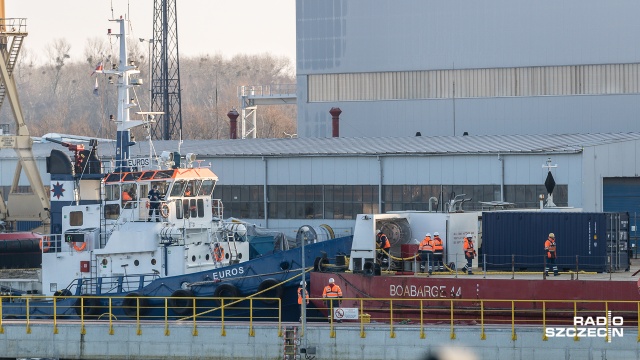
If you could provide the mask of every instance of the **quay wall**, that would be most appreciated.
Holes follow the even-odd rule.
[[[81,323],[58,323],[56,335],[51,322],[31,323],[28,329],[25,323],[13,320],[4,322],[0,331],[0,347],[3,359],[28,358],[85,359],[239,359],[283,359],[285,338],[281,337],[277,324],[258,324],[253,326],[253,335],[248,324],[238,325],[198,324],[195,331],[192,323],[170,323],[167,334],[163,323],[143,324],[138,328],[135,322],[115,322],[111,335],[107,321],[85,323],[85,334],[81,334]],[[414,325],[394,327],[392,332],[389,326],[374,324],[366,325],[362,334],[359,324],[338,324],[333,332],[327,324],[310,324],[307,329],[307,339],[299,341],[310,353],[315,346],[315,354],[308,354],[306,359],[329,360],[425,359],[430,352],[437,352],[442,347],[464,348],[475,354],[478,359],[504,360],[593,359],[640,359],[640,346],[637,327],[624,327],[624,336],[612,338],[612,342],[606,342],[604,338],[550,338],[544,342],[542,327],[526,327],[516,328],[516,340],[512,339],[513,335],[510,327],[485,327],[485,340],[481,339],[480,326],[461,326],[455,328],[453,340],[450,326],[439,325],[426,327],[422,339],[420,328]]]

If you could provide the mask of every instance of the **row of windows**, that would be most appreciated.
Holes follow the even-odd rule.
[[[374,185],[272,185],[267,187],[267,214],[270,219],[352,219],[359,213],[380,213],[379,204],[378,187]],[[464,199],[472,199],[464,203],[463,209],[469,211],[483,210],[483,203],[500,200],[500,185],[388,185],[382,187],[382,212],[409,210],[428,211],[430,198],[432,211],[444,211],[447,202],[456,196],[464,194]],[[241,218],[265,218],[263,187],[258,185],[243,186],[227,185],[220,185],[215,188],[213,197],[221,199],[224,205],[225,216],[231,216]],[[537,208],[539,204],[538,195],[547,193],[543,185],[504,185],[504,201],[514,203],[515,208]],[[554,191],[554,203],[558,206],[568,206],[568,185],[557,185]]]
[[[308,76],[308,98],[310,102],[433,99],[492,97],[583,95],[596,94],[627,94],[640,92],[640,63],[624,64],[581,65],[504,68],[431,70],[365,73],[321,74]]]

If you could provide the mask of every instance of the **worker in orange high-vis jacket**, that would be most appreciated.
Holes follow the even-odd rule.
[[[377,258],[380,265],[389,265],[389,254],[391,245],[387,236],[381,230],[377,230],[376,241],[376,249],[378,254]]]
[[[464,270],[466,270],[469,275],[473,275],[472,268],[472,261],[475,257],[477,254],[475,250],[471,234],[467,234],[465,238],[464,237],[463,249],[465,253],[465,259],[467,260],[467,264],[465,265]]]
[[[299,287],[297,291],[298,297],[298,305],[302,305],[303,298],[307,299],[306,300],[306,304],[309,304],[309,295],[307,290],[306,289],[306,285],[305,281],[301,281],[299,285]],[[302,322],[302,317],[300,317],[298,322]]]
[[[444,271],[443,256],[443,242],[439,235],[439,232],[434,232],[433,235],[434,236],[432,242],[433,242],[434,260],[434,270],[440,271]]]
[[[431,234],[427,233],[422,241],[419,245],[419,248],[421,260],[421,272],[427,270],[430,275],[432,272],[433,253],[434,249],[433,245],[433,241],[431,238]]]
[[[331,319],[331,314],[333,313],[334,309],[340,306],[340,299],[343,295],[341,289],[335,282],[334,278],[329,278],[329,285],[325,286],[323,292],[322,297],[329,300],[325,300],[325,305],[329,311],[329,319]],[[337,322],[341,322],[341,320],[337,320]]]
[[[301,281],[297,292],[298,294],[298,304],[301,305],[303,297],[306,298],[306,303],[309,304],[309,295],[306,289],[306,285],[304,281]]]
[[[545,270],[545,275],[548,276],[549,268],[552,264],[554,276],[559,276],[557,265],[556,266],[557,251],[554,233],[550,233],[547,240],[545,242],[545,248],[547,259]]]

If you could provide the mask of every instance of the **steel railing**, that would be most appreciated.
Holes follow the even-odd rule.
[[[562,329],[577,341],[581,337],[578,330],[585,328],[599,330],[592,333],[608,342],[611,336],[619,336],[625,328],[635,327],[640,335],[640,301],[548,300],[508,300],[443,298],[439,299],[373,298],[343,298],[333,304],[318,298],[310,298],[306,320],[311,323],[328,325],[329,337],[335,337],[337,326],[358,326],[363,339],[369,326],[388,327],[389,337],[394,338],[398,327],[414,329],[420,338],[426,338],[428,326],[448,327],[451,339],[456,339],[456,328],[477,328],[481,341],[486,339],[485,327],[511,328],[511,340],[517,340],[517,328],[534,327],[541,329],[541,338],[545,341]],[[148,297],[57,297],[29,295],[20,297],[0,296],[0,334],[4,332],[3,309],[17,301],[23,303],[25,310],[22,318],[10,320],[25,324],[27,333],[31,333],[31,324],[35,317],[39,323],[50,321],[54,335],[58,332],[57,325],[59,321],[73,319],[75,324],[79,318],[79,331],[84,335],[86,320],[108,319],[106,326],[110,335],[114,332],[114,323],[121,321],[135,321],[138,335],[142,334],[143,326],[157,327],[159,322],[163,323],[165,336],[170,336],[170,323],[190,321],[193,327],[192,335],[197,336],[197,325],[207,322],[219,324],[221,337],[226,335],[225,327],[227,323],[240,321],[249,323],[250,336],[254,336],[254,323],[266,321],[277,325],[279,336],[282,336],[282,304],[279,298]],[[74,312],[60,312],[58,302],[73,299],[73,305],[65,305]],[[33,312],[35,306],[39,307],[38,313],[47,312],[42,301],[47,301],[50,316],[39,316]],[[98,298],[101,302],[100,311],[96,312],[91,307]]]

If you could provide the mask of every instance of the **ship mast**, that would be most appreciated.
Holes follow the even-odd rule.
[[[101,72],[117,76],[117,85],[118,93],[116,118],[112,119],[117,123],[116,152],[115,172],[129,171],[131,166],[128,161],[130,157],[129,147],[136,143],[131,140],[130,129],[145,124],[144,120],[130,120],[130,108],[138,106],[130,96],[130,88],[133,86],[130,81],[130,76],[141,73],[133,61],[129,62],[127,56],[127,47],[125,19],[121,17],[118,19],[110,20],[119,24],[120,30],[120,34],[113,34],[109,28],[108,35],[119,38],[120,46],[119,61],[118,65]]]

